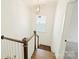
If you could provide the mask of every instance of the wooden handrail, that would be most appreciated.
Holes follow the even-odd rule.
[[[3,35],[2,34],[1,39],[5,39],[16,42],[21,43],[25,43],[23,41],[11,38],[6,37]]]
[[[34,33],[31,37],[27,38],[27,42],[28,42],[35,36]],[[37,39],[39,37],[36,33]]]
[[[28,50],[28,42],[34,37],[35,42],[34,45],[34,53],[36,50],[36,36],[38,39],[37,45],[38,43],[37,47],[39,47],[39,37],[36,33],[36,31],[34,31],[34,34],[29,38],[27,38],[27,41],[25,37],[23,40],[25,42],[24,45],[24,59],[28,59],[28,52],[27,54]]]
[[[27,42],[28,42],[34,37],[34,33],[30,38],[28,38]]]
[[[18,42],[21,43],[25,43],[23,41],[11,38],[7,37],[6,38],[3,34],[1,37],[1,39],[6,39],[12,41]],[[26,42],[27,41],[28,42],[36,35],[38,39],[39,36],[37,34],[33,34],[31,37],[27,38]],[[33,32],[36,33],[36,31]]]
[[[3,35],[2,34],[1,39],[5,39],[16,42],[21,43],[23,43],[24,51],[24,59],[28,59],[28,43],[34,36],[34,42],[35,40],[34,45],[34,53],[36,50],[36,36],[38,38],[37,45],[39,48],[39,37],[36,33],[36,31],[34,31],[34,33],[31,37],[27,38],[23,38],[22,41],[20,40],[15,39],[6,37]]]
[[[36,34],[37,37],[40,37],[38,36],[40,35]]]

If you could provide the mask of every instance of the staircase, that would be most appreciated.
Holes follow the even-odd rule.
[[[40,44],[39,47],[39,49],[48,50],[46,51],[51,51],[51,47],[49,46],[45,46],[47,45]]]
[[[33,59],[56,59],[54,53],[52,53],[50,47],[44,45],[40,45],[38,49],[33,53],[32,58]]]
[[[22,42],[21,40],[19,40],[6,37],[3,35],[2,34],[1,39],[6,39],[6,40],[15,42],[19,43],[23,45],[23,47],[24,51],[23,49],[24,53],[23,54],[21,53],[23,56],[24,54],[24,58],[21,59],[29,59],[28,56],[29,55],[28,52],[28,42],[32,40],[33,40],[32,38],[34,37],[34,48],[31,58],[32,59],[56,59],[55,56],[56,55],[52,52],[51,51],[51,47],[49,46],[44,45],[40,44],[39,43],[39,37],[36,33],[36,31],[34,31],[34,34],[29,38],[23,38]],[[9,57],[11,58],[9,58],[7,57],[2,59],[17,59],[19,58],[13,58]],[[14,57],[18,57],[16,56],[18,55],[14,56]],[[37,37],[37,38],[36,39],[36,37]]]

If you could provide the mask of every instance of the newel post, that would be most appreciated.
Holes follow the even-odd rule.
[[[28,38],[24,38],[23,40],[24,44],[23,43],[24,51],[24,59],[28,59],[28,42],[25,40]]]
[[[38,35],[38,40],[37,45],[38,43],[38,49],[39,47],[39,37]]]
[[[34,31],[34,42],[35,40],[34,45],[34,51],[36,51],[36,31]]]

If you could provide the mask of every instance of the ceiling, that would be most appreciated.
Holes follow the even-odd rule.
[[[52,2],[56,2],[58,0],[24,0],[25,4],[30,6],[40,4],[38,3],[43,4],[48,4]]]
[[[61,1],[60,0],[22,0],[26,6],[32,6],[39,4],[41,5],[55,4],[55,2]],[[70,1],[75,1],[75,0],[70,0]],[[62,1],[62,0],[61,0]]]

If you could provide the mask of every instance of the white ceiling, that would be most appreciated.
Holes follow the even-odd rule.
[[[26,6],[30,6],[37,5],[39,3],[41,4],[39,5],[46,4],[51,4],[49,3],[54,4],[52,3],[56,2],[60,0],[21,0],[24,1],[24,2]],[[69,0],[72,1],[77,1],[75,0]],[[38,3],[38,1],[39,1],[39,2]]]
[[[25,4],[28,5],[37,5],[38,3],[42,4],[49,4],[47,3],[58,1],[56,0],[24,0]],[[38,1],[39,1],[40,2],[38,2]]]

